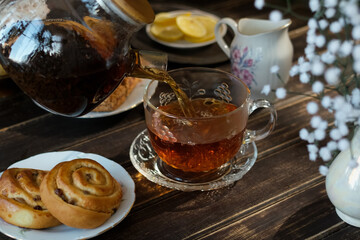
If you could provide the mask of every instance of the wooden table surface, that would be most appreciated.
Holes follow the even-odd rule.
[[[308,98],[297,96],[289,96],[285,99],[275,103],[278,114],[278,121],[274,132],[267,138],[256,143],[259,153],[255,165],[243,178],[231,186],[212,191],[183,192],[156,185],[138,173],[130,162],[129,149],[133,140],[145,127],[143,107],[140,105],[133,109],[114,116],[95,119],[67,118],[51,114],[39,108],[9,80],[0,80],[0,171],[4,171],[11,164],[34,155],[46,152],[71,150],[99,154],[120,164],[127,170],[135,182],[136,188],[136,201],[128,216],[117,226],[94,239],[241,239],[360,239],[359,230],[343,222],[336,214],[333,206],[327,196],[323,177],[318,172],[318,163],[309,161],[305,142],[299,139],[298,131],[309,124],[309,117],[305,109]],[[267,18],[269,9],[258,10],[253,7],[253,1],[225,0],[185,0],[181,1],[151,0],[150,3],[156,8],[171,9],[184,6],[212,12],[222,17],[227,16],[236,19],[247,17]],[[295,50],[294,61],[302,54],[306,42],[306,21],[294,19],[290,29],[290,36]],[[205,66],[230,71],[229,60]],[[307,13],[306,6],[301,6],[302,1],[293,1],[297,10]],[[189,64],[170,62],[169,69],[194,65]],[[250,124],[256,125],[262,120],[261,116],[250,117]],[[291,79],[288,84],[290,89],[299,87],[297,79]],[[6,235],[0,234],[0,239],[9,239]],[[168,51],[165,47],[161,51]]]

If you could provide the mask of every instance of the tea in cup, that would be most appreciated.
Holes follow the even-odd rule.
[[[250,91],[246,84],[234,75],[220,70],[205,68],[195,67],[173,70],[168,73],[174,79],[178,87],[185,93],[188,98],[185,104],[180,104],[176,95],[170,86],[164,82],[152,81],[147,87],[144,97],[145,118],[150,141],[153,148],[162,161],[161,170],[165,175],[178,181],[190,182],[211,181],[219,177],[218,172],[229,165],[229,161],[238,153],[241,146],[250,142],[264,138],[273,130],[276,120],[276,109],[266,100],[251,100]],[[258,108],[266,108],[270,113],[270,117],[266,126],[257,130],[251,130],[246,128],[249,115]],[[182,106],[189,109],[185,113],[191,112],[191,116],[184,114]]]

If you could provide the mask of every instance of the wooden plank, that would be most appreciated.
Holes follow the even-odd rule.
[[[226,226],[222,226],[216,231],[204,234],[191,239],[281,239],[305,239],[341,222],[341,219],[337,217],[333,206],[327,197],[324,187],[324,181],[320,181],[315,183],[312,187],[283,199],[256,212],[238,220],[230,223]]]
[[[339,240],[337,239],[346,240],[353,240],[360,239],[360,229],[356,227],[354,227],[343,222],[341,222],[333,228],[328,230],[330,231],[329,232],[323,233],[325,236],[320,236],[316,235],[317,238],[309,238],[309,240],[317,239],[332,240]]]
[[[2,160],[0,163],[0,169],[5,169],[10,164],[39,153],[50,151],[54,151],[67,148],[85,141],[89,141],[99,135],[104,135],[116,129],[121,129],[134,123],[144,121],[143,107],[139,105],[136,109],[111,117],[95,119],[67,118],[49,114],[0,130],[0,156]],[[126,134],[126,130],[122,134]],[[96,148],[95,144],[92,148]]]
[[[303,191],[301,185],[305,189],[313,180],[318,181],[319,175],[315,166],[304,157],[298,156],[305,156],[304,151],[300,144],[296,144],[288,148],[281,150],[275,155],[264,156],[262,160],[256,163],[251,171],[241,180],[233,186],[210,192],[179,192],[168,195],[160,199],[160,201],[155,201],[150,205],[143,206],[139,205],[133,209],[128,217],[116,228],[105,234],[101,239],[105,239],[109,236],[120,236],[126,239],[142,239],[144,236],[149,239],[166,239],[171,237],[173,239],[182,239],[197,233],[203,229],[211,229],[226,220],[225,222],[241,219],[262,209],[284,199],[300,190]],[[142,192],[136,191],[137,197],[137,202],[145,202],[143,195],[155,191],[150,187]],[[222,217],[220,220],[216,214]]]

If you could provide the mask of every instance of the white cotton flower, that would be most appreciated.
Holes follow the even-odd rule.
[[[308,26],[310,30],[314,30],[317,29],[317,25],[318,27],[316,19],[312,18],[311,17],[308,21]],[[313,33],[315,33],[315,31],[310,31]],[[308,33],[309,35],[309,30]]]
[[[337,52],[339,49],[341,45],[341,41],[337,39],[333,39],[329,41],[327,47],[327,48],[329,52],[334,54],[337,53]]]
[[[339,139],[338,145],[338,149],[341,151],[343,151],[349,148],[350,144],[349,140],[344,138],[340,140]]]
[[[325,36],[321,35],[317,35],[319,36],[316,36],[315,41],[315,45],[320,48],[321,48],[325,45],[326,41],[326,40]]]
[[[323,130],[327,129],[328,125],[328,122],[326,120],[322,120],[318,127],[319,129],[323,129]]]
[[[357,15],[358,14],[358,10],[359,10],[357,5],[353,2],[344,2],[344,5],[340,8],[344,14],[350,18],[353,16]]]
[[[315,141],[315,137],[313,132],[311,133],[309,133],[309,135],[307,139],[308,143],[314,143]]]
[[[335,59],[336,61],[336,56],[328,51],[327,51],[322,54],[321,55],[321,61],[327,64],[331,64],[334,63]]]
[[[356,73],[360,73],[360,60],[358,60],[353,63],[353,68]]]
[[[311,60],[316,56],[315,51],[315,45],[310,44],[306,46],[304,50],[306,57],[310,60]]]
[[[333,33],[338,33],[342,30],[342,26],[340,22],[338,21],[334,21],[336,22],[332,22],[330,25],[330,31]]]
[[[358,88],[354,88],[351,94],[351,102],[357,109],[360,105],[360,89]]]
[[[263,0],[255,0],[254,5],[257,9],[261,10],[264,6],[265,5],[265,1]]]
[[[344,97],[339,95],[337,96],[333,99],[333,106],[335,110],[339,110],[343,108],[344,107],[346,102]]]
[[[308,152],[311,153],[317,153],[318,151],[318,147],[314,144],[308,144],[307,147]]]
[[[319,167],[319,171],[321,175],[326,176],[327,175],[329,170],[327,166],[323,165],[322,165],[320,166]]]
[[[352,49],[353,45],[351,41],[344,41],[341,45],[339,50],[339,54],[341,57],[345,57],[350,55],[352,53]]]
[[[310,79],[310,75],[306,73],[301,73],[299,78],[300,82],[305,83],[303,84],[309,83]]]
[[[318,141],[324,140],[326,136],[326,132],[322,129],[316,129],[314,132],[315,139]]]
[[[322,82],[318,81],[315,81],[312,85],[312,91],[315,93],[319,93],[323,91],[324,90],[324,86]]]
[[[298,64],[300,65],[306,62],[306,61],[304,57],[305,56],[300,56],[298,59]]]
[[[299,131],[299,135],[300,139],[304,140],[308,140],[309,134],[308,130],[304,128],[303,128]]]
[[[311,45],[316,43],[316,36],[315,31],[308,31],[307,37],[306,40],[307,44],[310,44]]]
[[[337,142],[333,141],[329,141],[327,144],[327,148],[331,151],[334,151],[338,149],[338,147]]]
[[[296,76],[299,72],[299,66],[297,65],[293,65],[290,70],[289,73],[290,76],[292,77]]]
[[[349,130],[346,124],[343,123],[338,126],[339,131],[342,136],[347,136],[349,132]]]
[[[308,113],[312,115],[318,112],[318,108],[319,108],[317,103],[312,101],[313,102],[309,102],[307,105],[307,109]]]
[[[354,168],[358,167],[358,165],[357,161],[352,159],[352,160],[349,161],[349,165],[348,166],[353,169]]]
[[[360,25],[356,26],[352,29],[352,36],[354,40],[359,40],[360,38]]]
[[[356,60],[360,60],[360,44],[357,44],[359,45],[355,45],[353,48],[353,52],[352,55],[355,61]]]
[[[269,84],[265,84],[267,85],[264,85],[262,90],[261,93],[266,95],[266,96],[270,93],[271,89],[271,88]]]
[[[351,116],[354,111],[353,107],[349,101],[347,99],[346,102],[345,102],[343,107],[341,108],[341,112],[344,113],[345,116],[347,117]],[[350,98],[350,96],[345,96],[348,98]]]
[[[324,30],[325,29],[327,28],[329,24],[327,20],[323,19],[322,18],[319,22],[320,29]]]
[[[342,28],[343,27],[345,26],[345,18],[344,17],[340,17],[339,16],[338,21]]]
[[[317,157],[317,153],[313,152],[314,153],[309,153],[309,160],[314,161],[315,161]]]
[[[324,2],[324,6],[327,8],[329,8],[336,7],[338,2],[337,0],[325,0]]]
[[[336,141],[340,140],[342,136],[339,130],[340,129],[335,128],[331,130],[329,136],[330,134],[331,139],[335,140]]]
[[[325,12],[325,16],[329,19],[335,16],[336,12],[335,8],[328,8]]]
[[[271,73],[278,73],[279,71],[279,66],[277,65],[275,65],[271,67],[270,70]]]
[[[342,123],[346,121],[346,113],[345,113],[341,110],[337,110],[339,111],[335,112],[334,116],[335,118],[338,123]]]
[[[350,21],[353,26],[355,26],[360,25],[360,14],[358,14],[356,15],[351,17]]]
[[[326,162],[330,160],[331,160],[332,157],[331,152],[327,147],[322,147],[319,151],[319,156]]]
[[[270,12],[269,19],[274,22],[276,22],[282,20],[282,16],[283,17],[281,12],[278,10],[274,10]]]
[[[300,63],[299,64],[299,71],[300,73],[304,73],[310,71],[311,69],[311,64],[309,62],[305,61]]]
[[[286,89],[284,88],[277,88],[275,93],[277,98],[280,99],[282,99],[286,97]]]
[[[313,75],[318,76],[322,75],[325,69],[325,67],[324,63],[319,60],[315,60],[312,65],[311,67],[311,71]]]
[[[332,104],[332,99],[328,96],[324,96],[321,101],[321,105],[326,109],[328,109]]]
[[[311,11],[314,12],[318,11],[320,8],[320,4],[319,0],[310,0],[309,2],[309,6]]]
[[[340,78],[339,77],[341,73],[341,70],[339,68],[335,67],[330,67],[332,68],[328,68],[325,72],[324,77],[327,83],[331,85],[336,85],[340,82]]]
[[[322,118],[320,116],[316,115],[317,116],[313,116],[310,121],[310,123],[311,127],[315,129],[318,128],[322,120]]]

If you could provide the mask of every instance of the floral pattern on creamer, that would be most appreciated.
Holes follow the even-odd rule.
[[[232,49],[231,56],[231,65],[232,67],[231,72],[245,82],[250,89],[253,84],[257,85],[257,83],[255,79],[255,70],[257,66],[257,62],[258,64],[260,62],[262,58],[260,54],[254,54],[254,53],[250,47],[249,49],[246,45],[244,48],[239,47],[241,48],[236,47]]]

